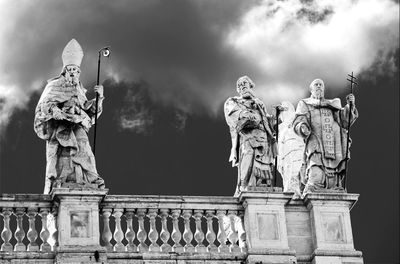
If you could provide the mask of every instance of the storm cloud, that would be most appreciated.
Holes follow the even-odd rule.
[[[43,88],[45,80],[55,76],[61,71],[61,51],[71,38],[76,38],[83,47],[85,54],[82,65],[82,80],[90,90],[96,77],[97,50],[109,44],[112,50],[111,59],[102,61],[102,80],[111,79],[116,82],[145,83],[149,103],[173,106],[182,125],[186,115],[194,112],[214,116],[220,111],[224,100],[235,93],[235,81],[239,76],[247,74],[255,81],[259,95],[269,104],[284,100],[296,101],[307,93],[307,84],[316,77],[324,78],[328,87],[344,88],[346,74],[353,70],[358,74],[376,65],[386,65],[384,71],[393,69],[392,59],[394,51],[398,46],[398,4],[388,0],[344,1],[326,1],[322,3],[314,1],[216,1],[55,1],[2,0],[1,4],[0,45],[0,128],[6,126],[14,109],[24,107],[33,93]],[[121,113],[120,128],[145,130],[153,118],[148,104],[142,107],[134,106],[123,109],[117,108],[113,110]],[[137,104],[142,98],[133,98],[134,92],[127,93],[126,103]]]

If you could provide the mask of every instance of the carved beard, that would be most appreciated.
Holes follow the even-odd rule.
[[[79,82],[79,76],[74,75],[74,77],[70,76],[71,75],[67,72],[66,71],[65,77],[66,83],[70,85],[77,85]]]
[[[248,99],[253,98],[255,97],[254,93],[252,89],[244,89],[246,90],[241,90],[240,93],[240,95],[244,98]]]
[[[324,98],[324,91],[319,89],[316,89],[312,91],[312,98],[319,99],[320,99]]]

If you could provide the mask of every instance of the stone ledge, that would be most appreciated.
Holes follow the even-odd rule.
[[[98,251],[100,253],[106,253],[106,249],[105,248],[101,246],[97,246],[89,245],[90,246],[80,245],[73,246],[69,245],[65,245],[63,246],[59,246],[56,251],[58,253],[80,253],[84,252],[89,253],[93,253],[96,251]]]
[[[296,251],[291,249],[249,249],[248,251],[248,255],[286,255],[290,255],[294,256],[296,253]]]
[[[0,259],[54,259],[56,254],[55,252],[34,252],[30,251],[22,252],[12,251],[14,252],[0,252]]]
[[[293,255],[248,255],[246,262],[248,264],[293,264],[297,263],[297,258]]]
[[[326,191],[328,192],[324,192],[308,193],[304,198],[304,202],[307,207],[308,207],[315,203],[316,204],[324,205],[328,204],[337,205],[341,204],[349,207],[350,211],[354,206],[358,200],[359,196],[359,194],[340,192],[330,192]]]
[[[274,192],[281,193],[283,192],[283,188],[279,187],[269,187],[265,185],[266,186],[248,186],[245,191],[254,192],[265,192],[272,193]]]
[[[100,205],[100,208],[110,208],[117,209],[134,208],[132,209],[141,208],[155,208],[160,209],[164,208],[169,209],[192,209],[215,210],[243,210],[243,206],[239,202],[237,198],[226,196],[210,196],[206,197],[202,196],[178,196],[156,195],[107,195]]]
[[[35,208],[48,208],[52,207],[53,201],[51,196],[50,195],[38,194],[1,194],[0,197],[0,208],[26,208],[30,207]]]
[[[281,199],[285,199],[289,200],[292,198],[292,194],[290,193],[279,191],[281,192],[275,191],[275,192],[255,191],[242,191],[239,197],[239,201],[243,200],[243,198],[249,198],[247,197],[254,198],[262,198]]]
[[[331,192],[325,191],[327,192],[321,192],[309,193],[305,195],[304,200],[304,201],[313,200],[321,200],[336,201],[340,201],[344,200],[349,201],[357,201],[359,197],[359,194],[352,193],[338,192]]]
[[[109,189],[98,189],[80,188],[76,188],[72,189],[66,188],[55,188],[51,191],[50,195],[54,200],[54,197],[59,195],[66,196],[104,196],[108,194]]]
[[[303,263],[301,262],[310,263],[312,261],[313,257],[314,256],[308,255],[298,255],[297,257],[296,255],[297,261],[298,262]]]
[[[311,256],[313,258],[316,256],[325,256],[344,257],[362,257],[362,253],[361,251],[351,250],[326,250],[316,249]]]
[[[119,252],[107,252],[107,259],[132,259],[155,260],[243,260],[247,258],[247,253],[195,253],[197,252],[191,253],[190,252],[184,253],[164,253],[160,252],[146,253],[141,253]]]

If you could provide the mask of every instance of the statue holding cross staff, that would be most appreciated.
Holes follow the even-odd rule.
[[[358,116],[358,112],[355,103],[355,96],[351,93],[346,97],[347,103],[343,108],[339,98],[331,99],[326,99],[324,96],[325,87],[324,82],[320,79],[316,79],[310,83],[311,97],[299,101],[293,123],[295,133],[302,137],[305,142],[305,146],[303,166],[301,172],[301,177],[305,187],[303,192],[303,196],[308,193],[327,190],[334,191],[345,191],[344,181],[349,154],[348,150],[351,143],[348,133],[350,126],[354,123]]]

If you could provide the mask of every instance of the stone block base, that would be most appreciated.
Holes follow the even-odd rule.
[[[364,263],[362,257],[343,257],[323,256],[316,256],[311,263],[314,264],[362,264]]]
[[[270,249],[266,250],[250,250],[246,259],[246,263],[249,264],[284,264],[292,264],[297,263],[296,257],[295,255],[295,251],[288,249]]]
[[[293,264],[297,263],[296,258],[295,256],[285,255],[248,255],[246,262],[248,264]]]
[[[353,250],[315,250],[312,256],[312,260],[311,264],[361,264],[365,263],[363,261],[362,252]]]
[[[112,252],[107,253],[107,264],[240,264],[244,263],[246,257],[246,253],[220,253],[216,254],[210,253],[166,253],[144,253]]]
[[[0,252],[0,264],[54,264],[55,253],[32,252],[24,251],[26,252],[18,252],[12,251],[14,252]]]
[[[55,258],[55,264],[76,264],[97,263],[107,263],[107,257],[105,249],[101,247],[95,248],[96,247],[74,246],[70,246],[64,247],[59,248],[57,254]]]

